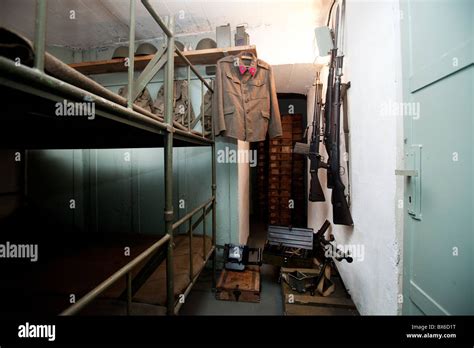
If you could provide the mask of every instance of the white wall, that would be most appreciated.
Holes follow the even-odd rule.
[[[349,264],[344,261],[337,265],[346,286],[351,294],[360,313],[365,315],[376,314],[398,314],[397,295],[401,292],[399,279],[400,267],[401,244],[398,228],[400,224],[397,213],[396,203],[398,199],[397,182],[394,173],[397,163],[397,148],[400,144],[401,135],[397,133],[403,120],[397,116],[382,116],[381,109],[383,103],[401,101],[401,64],[399,10],[397,1],[365,1],[347,0],[346,15],[346,38],[343,81],[351,81],[348,97],[349,120],[351,136],[350,145],[351,151],[350,155],[352,186],[352,204],[351,209],[355,227],[333,226],[332,231],[335,236],[337,244],[356,244],[364,247],[364,259]],[[331,191],[326,189],[326,203],[310,203],[308,207],[309,226],[317,230],[327,217],[332,222]],[[326,177],[320,169],[320,178],[322,185],[326,188]],[[308,115],[312,114],[310,109]]]
[[[250,206],[249,208],[250,201],[249,197],[250,187],[249,188],[250,180],[250,170],[249,163],[238,163],[238,201],[239,211],[238,209],[239,217],[239,244],[246,244],[248,239],[249,233],[249,224]],[[238,140],[238,151],[250,151],[250,143],[248,142]]]
[[[257,51],[260,58],[273,65],[286,64],[309,63],[313,63],[315,58],[314,28],[319,25],[323,25],[327,15],[327,9],[332,1],[324,0],[294,0],[290,1],[286,0],[277,1],[273,0],[274,5],[270,13],[260,13],[262,20],[262,24],[246,29],[250,36],[250,43],[257,45]]]

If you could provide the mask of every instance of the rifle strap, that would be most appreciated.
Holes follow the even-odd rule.
[[[346,82],[348,83],[342,83],[341,86],[341,96],[343,107],[343,128],[345,139],[346,152],[350,153],[349,152],[349,132],[350,134],[348,118],[347,97],[347,91],[350,87],[350,82]]]

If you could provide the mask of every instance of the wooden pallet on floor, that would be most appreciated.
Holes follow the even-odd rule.
[[[284,303],[284,314],[291,316],[299,315],[303,316],[308,315],[308,316],[343,315],[354,316],[359,315],[357,310],[352,300],[347,295],[343,285],[338,275],[330,278],[335,284],[335,292],[329,296],[324,297],[316,293],[313,297],[308,293],[299,293],[291,289],[287,283],[282,280],[281,285]],[[288,273],[297,270],[306,274],[318,274],[318,269],[288,268],[283,268],[280,270],[284,273]]]

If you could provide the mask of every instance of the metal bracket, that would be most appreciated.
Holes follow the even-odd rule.
[[[145,68],[141,73],[135,82],[132,94],[132,100],[135,100],[138,96],[143,90],[146,86],[156,74],[165,64],[167,61],[167,56],[165,55],[167,48],[163,45],[155,54],[153,58],[150,60]]]
[[[406,153],[406,162],[408,167],[413,169],[398,171],[408,178],[407,187],[407,201],[408,199],[407,208],[408,214],[414,219],[421,220],[422,216],[421,208],[422,190],[422,177],[421,172],[422,150],[422,145],[416,144],[410,147]]]
[[[172,210],[170,211],[165,211],[164,214],[164,218],[165,222],[172,222],[174,217],[174,214]]]
[[[196,117],[192,122],[190,127],[192,128],[190,129],[194,129],[194,128],[199,121],[200,121],[202,116],[202,111],[201,114]],[[204,103],[203,99],[202,102],[203,103]]]
[[[175,131],[175,127],[174,129],[173,125],[166,124],[166,131],[170,133],[174,133]]]
[[[395,170],[395,175],[399,176],[414,177],[418,177],[418,171],[416,170]]]

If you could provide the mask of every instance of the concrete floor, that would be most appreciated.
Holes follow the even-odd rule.
[[[275,266],[268,265],[262,265],[261,270],[261,298],[260,303],[252,303],[215,300],[215,295],[211,290],[211,270],[205,269],[194,286],[182,307],[180,313],[182,315],[283,315],[283,302],[281,288],[277,281],[278,279],[278,272]],[[266,232],[264,224],[252,224],[248,245],[252,247],[258,247],[263,248],[266,238]],[[222,263],[218,263],[218,267],[222,267]]]

